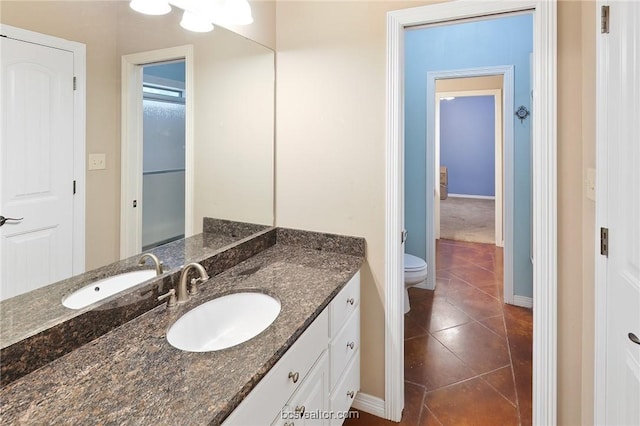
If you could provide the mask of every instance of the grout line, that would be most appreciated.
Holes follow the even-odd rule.
[[[425,398],[424,407],[433,417],[436,421],[439,426],[443,426],[443,424],[438,418],[435,414],[428,406],[426,403],[426,391],[425,394]]]
[[[423,388],[422,397],[420,405],[420,407],[417,422],[417,424],[420,424],[425,406],[426,394],[426,389]]]
[[[504,305],[502,308],[503,316],[502,314],[503,320],[503,325],[505,330],[507,345],[508,352],[512,375],[512,384],[514,389],[516,402],[516,408],[518,423],[521,426],[522,424],[522,419],[519,400],[518,391],[515,375],[515,369],[513,364],[513,360],[510,343],[508,329],[506,323],[506,318],[504,314]]]
[[[512,401],[503,394],[498,389],[485,379],[484,375],[485,376],[492,373],[505,368],[509,367],[513,370],[512,366],[511,365],[507,365],[491,372],[486,373],[480,376],[481,379],[490,387],[497,393],[507,401],[511,405],[517,410],[517,396],[516,394],[516,401],[514,402]],[[517,411],[515,412],[517,413],[519,419],[519,412]]]

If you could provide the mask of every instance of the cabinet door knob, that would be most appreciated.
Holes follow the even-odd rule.
[[[299,379],[299,372],[289,372],[288,377],[289,378],[291,379],[293,383],[297,383]]]
[[[303,404],[303,406],[298,406],[295,408],[295,412],[299,415],[301,416],[302,415],[305,413],[306,408]]]
[[[352,340],[352,342],[347,343],[347,347],[353,350],[355,346],[355,344]]]
[[[347,298],[347,303],[350,305],[354,305],[355,301],[354,298],[349,298],[348,300]]]
[[[348,396],[352,399],[354,398],[355,392],[353,391],[348,391],[347,393],[347,397]]]

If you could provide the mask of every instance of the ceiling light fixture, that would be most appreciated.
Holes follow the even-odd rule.
[[[207,19],[188,10],[185,10],[180,24],[181,27],[190,31],[197,32],[207,32],[212,31],[214,27],[212,23]]]
[[[165,14],[171,11],[171,5],[184,10],[183,16],[180,25],[185,29],[196,32],[207,32],[213,30],[215,23],[224,26],[247,25],[252,23],[253,19],[250,6],[247,0],[131,0],[130,7],[134,10],[141,13],[152,15],[160,15]]]

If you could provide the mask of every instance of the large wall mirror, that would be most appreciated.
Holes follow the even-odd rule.
[[[21,1],[0,2],[0,20],[2,24],[86,44],[86,84],[85,257],[85,271],[101,267],[133,254],[123,252],[122,229],[123,212],[132,207],[123,195],[122,138],[122,58],[162,49],[189,46],[192,52],[192,94],[185,90],[185,71],[176,60],[165,61],[166,69],[143,72],[145,81],[145,111],[159,112],[145,131],[153,140],[145,141],[144,161],[143,184],[158,191],[146,204],[157,203],[145,213],[168,211],[176,216],[176,230],[167,233],[166,241],[179,237],[185,223],[191,224],[186,236],[202,232],[203,217],[208,217],[271,226],[274,222],[274,104],[275,59],[273,50],[218,26],[210,33],[194,33],[180,27],[181,10],[161,16],[140,15],[131,9],[126,1]],[[193,96],[191,123],[193,140],[192,183],[184,186],[184,162],[176,161],[182,147],[162,140],[165,132],[178,131],[186,124],[174,121],[185,114],[184,103],[176,99],[181,96]],[[191,216],[179,218],[185,196],[182,189],[192,194]],[[148,247],[162,242],[162,238],[148,237],[148,230],[144,232]],[[171,126],[159,132],[158,123]],[[166,152],[158,151],[164,145]]]

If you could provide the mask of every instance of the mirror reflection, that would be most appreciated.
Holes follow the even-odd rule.
[[[76,199],[83,199],[84,217],[71,216],[64,238],[75,242],[69,256],[73,265],[64,276],[48,276],[35,269],[49,262],[41,259],[35,262],[29,248],[9,254],[8,238],[19,233],[14,225],[0,227],[3,249],[1,255],[2,282],[18,271],[29,276],[29,287],[17,289],[13,295],[110,264],[146,249],[203,232],[203,217],[272,226],[273,219],[274,51],[218,26],[210,33],[193,33],[180,27],[181,10],[162,16],[141,15],[130,9],[128,2],[98,1],[1,1],[0,6],[0,23],[10,26],[84,44],[86,48],[86,81],[78,83],[86,90],[84,145],[85,168],[70,178],[78,183]],[[191,65],[176,58],[161,62],[136,63],[140,77],[138,111],[144,118],[139,160],[128,154],[129,145],[121,146],[124,121],[135,121],[137,116],[125,114],[121,107],[129,93],[123,87],[122,58],[159,50],[186,46],[192,50]],[[2,215],[18,208],[4,195],[19,192],[9,187],[20,179],[5,179],[7,169],[2,172]],[[140,174],[135,181],[128,178],[128,173],[138,166]],[[7,51],[3,43],[2,55],[4,76]],[[85,221],[81,232],[76,232],[81,218]],[[48,292],[42,288],[38,297],[47,297]],[[135,167],[122,161],[139,161]],[[175,69],[158,71],[160,65]],[[3,145],[7,139],[3,123]],[[132,234],[136,241],[126,241]],[[179,63],[184,70],[176,72]],[[3,111],[7,107],[3,96]]]

